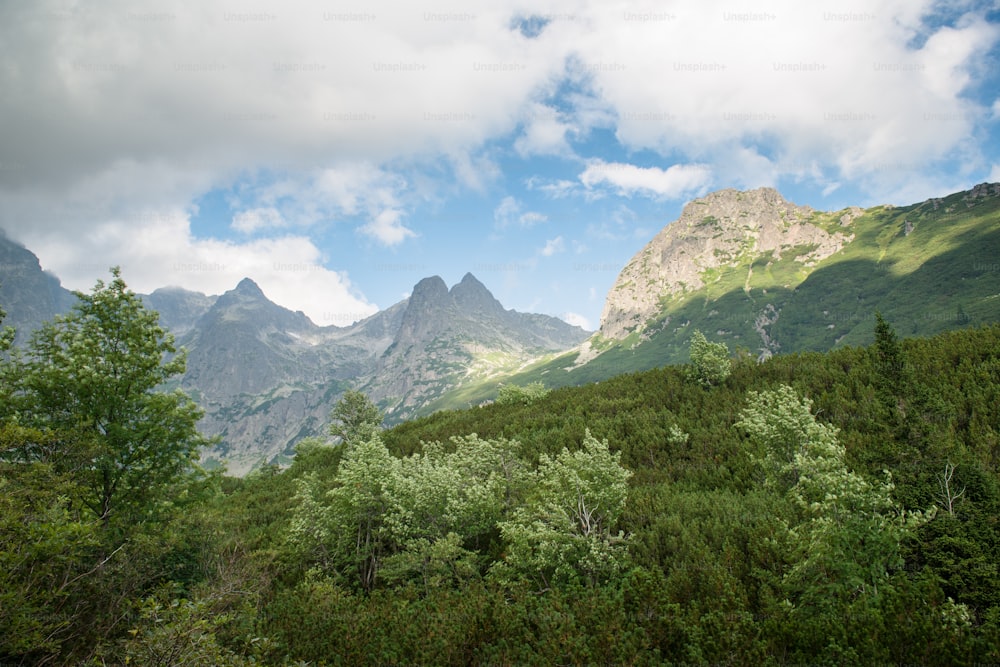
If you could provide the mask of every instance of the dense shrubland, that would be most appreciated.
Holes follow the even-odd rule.
[[[508,399],[470,410],[442,412],[383,431],[379,410],[353,392],[333,412],[330,441],[305,441],[290,468],[265,467],[242,479],[206,474],[195,467],[197,409],[182,395],[161,389],[184,365],[168,337],[116,276],[110,285],[100,284],[67,319],[53,323],[2,365],[0,442],[0,662],[14,664],[741,664],[987,663],[1000,661],[1000,487],[1000,326],[962,330],[927,339],[898,340],[890,325],[877,317],[874,346],[775,357],[760,365],[743,355],[725,364],[715,347],[692,349],[693,364],[628,374],[578,388],[508,390]]]

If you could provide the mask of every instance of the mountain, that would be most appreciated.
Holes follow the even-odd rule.
[[[232,473],[241,474],[259,464],[288,454],[301,437],[320,434],[337,396],[375,368],[378,356],[391,344],[402,308],[395,306],[349,327],[318,327],[301,312],[293,312],[271,302],[251,279],[244,279],[232,290],[220,296],[178,342],[188,350],[187,370],[180,384],[207,412],[199,427],[206,434],[220,437],[220,441],[208,457],[227,461]]]
[[[56,277],[42,270],[38,258],[25,247],[10,240],[0,231],[0,304],[7,313],[2,325],[15,327],[16,333],[15,343],[20,344],[26,341],[32,332],[43,323],[70,309],[76,300],[72,292],[63,288]]]
[[[392,344],[379,359],[377,366],[362,389],[397,419],[411,416],[422,407],[468,383],[515,370],[528,361],[544,355],[565,350],[581,343],[588,336],[584,330],[552,317],[505,310],[482,283],[470,273],[450,289],[438,275],[418,282],[406,302],[398,331]]]
[[[1000,320],[1000,184],[983,184],[969,190],[903,207],[888,205],[824,212],[791,203],[770,187],[748,191],[722,190],[687,203],[678,219],[667,224],[622,269],[607,297],[598,332],[574,350],[436,403],[435,407],[458,407],[494,396],[498,381],[522,384],[538,380],[551,387],[583,384],[630,372],[687,362],[691,333],[700,329],[709,339],[762,360],[778,353],[826,350],[872,342],[875,314],[879,311],[902,336],[925,336]]]
[[[881,206],[822,212],[788,203],[774,189],[764,188],[747,192],[724,190],[689,203],[678,220],[668,225],[625,266],[608,295],[594,349],[627,349],[636,357],[654,351],[665,362],[685,361],[688,337],[695,328],[733,348],[744,347],[762,359],[778,352],[829,349],[846,344],[864,344],[872,341],[874,313],[879,310],[903,335],[927,336],[966,325],[1000,321],[1000,184],[982,184],[968,191],[903,207]]]
[[[201,293],[187,290],[179,287],[165,287],[156,290],[150,294],[141,296],[144,302],[149,308],[158,311],[160,318],[160,324],[178,337],[182,336],[191,330],[200,317],[210,309],[218,297],[205,295]]]
[[[319,327],[301,312],[293,312],[270,301],[255,282],[248,277],[222,296],[210,296],[176,287],[161,288],[141,297],[146,305],[160,314],[160,322],[187,352],[187,371],[175,384],[187,391],[206,412],[198,428],[218,441],[204,456],[208,463],[225,461],[231,474],[243,474],[259,464],[287,458],[302,437],[322,434],[331,409],[344,390],[359,387],[382,406],[391,422],[404,419],[446,395],[454,395],[469,383],[512,372],[538,357],[556,354],[581,343],[589,334],[556,318],[506,310],[471,273],[450,289],[436,276],[419,281],[407,299],[348,327]],[[17,342],[22,344],[36,327],[73,307],[75,296],[42,270],[38,258],[23,247],[0,236],[0,303],[9,313],[4,323],[18,328]]]
[[[468,377],[482,378],[496,368],[509,372],[535,357],[562,351],[585,340],[588,333],[554,318],[507,311],[471,273],[450,290],[438,276],[419,281],[408,299],[348,327],[318,327],[300,312],[292,312],[271,302],[251,279],[243,279],[236,288],[218,297],[178,342],[188,350],[188,369],[180,383],[207,412],[200,426],[205,434],[219,436],[220,442],[206,457],[226,461],[230,472],[241,475],[260,463],[288,458],[296,442],[306,436],[321,435],[331,409],[343,390],[358,386],[383,407],[392,422],[402,419],[441,395],[461,387]]]

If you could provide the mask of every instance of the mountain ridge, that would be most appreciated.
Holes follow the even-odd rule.
[[[763,359],[777,353],[827,349],[870,342],[872,318],[877,309],[905,336],[928,335],[981,322],[1000,321],[1000,184],[983,183],[964,191],[902,207],[888,205],[824,212],[789,202],[774,188],[716,191],[690,202],[630,259],[609,291],[598,330],[591,335],[554,317],[507,310],[471,272],[450,288],[437,274],[418,281],[407,298],[349,326],[318,326],[303,314],[275,305],[249,276],[221,295],[212,297],[176,288],[161,288],[143,298],[188,351],[188,371],[179,383],[206,409],[203,430],[222,439],[208,459],[225,460],[238,475],[261,463],[288,460],[298,439],[321,432],[332,404],[348,387],[363,390],[397,422],[438,409],[479,403],[493,398],[500,383],[542,382],[551,387],[599,381],[623,373],[686,361],[690,335],[696,329],[736,351]],[[7,324],[28,327],[72,298],[27,249],[0,238],[0,294],[0,303],[12,313]],[[12,280],[40,298],[13,298],[2,288]]]

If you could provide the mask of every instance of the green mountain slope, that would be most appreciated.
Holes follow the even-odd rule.
[[[624,270],[609,294],[601,329],[585,346],[540,363],[502,381],[521,385],[538,380],[551,387],[578,385],[666,364],[687,362],[691,332],[699,329],[711,340],[725,342],[731,350],[763,359],[777,353],[825,350],[871,342],[875,311],[879,311],[903,336],[926,336],[971,325],[1000,321],[1000,184],[980,185],[969,191],[904,207],[880,206],[864,210],[856,208],[821,213],[787,203],[771,189],[742,193],[727,190],[689,204],[680,220],[669,224]],[[429,409],[476,404],[495,395],[496,380],[446,397]],[[794,245],[804,237],[814,242]]]

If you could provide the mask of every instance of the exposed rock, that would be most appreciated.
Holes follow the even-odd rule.
[[[0,305],[7,313],[1,326],[10,326],[16,329],[15,343],[20,344],[28,340],[30,334],[47,321],[70,310],[76,301],[74,294],[62,287],[58,278],[42,270],[38,257],[23,246],[8,239],[0,230]]]
[[[414,288],[406,304],[398,334],[361,388],[374,400],[383,402],[395,417],[411,415],[414,410],[469,379],[516,368],[531,359],[543,354],[565,350],[581,343],[588,337],[588,332],[552,317],[505,310],[484,285],[471,274],[467,275],[449,291],[442,279],[436,276],[421,280]]]
[[[731,265],[738,261],[749,261],[768,253],[776,260],[793,247],[810,246],[811,250],[795,258],[804,264],[817,262],[837,252],[851,237],[846,234],[831,234],[808,221],[814,213],[811,208],[790,203],[771,187],[751,191],[723,190],[691,202],[685,207],[679,219],[669,224],[626,265],[609,293],[601,318],[600,335],[620,340],[661,312],[663,301],[703,287],[705,270]],[[853,208],[845,216],[854,216]]]

